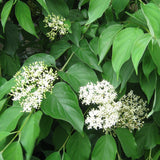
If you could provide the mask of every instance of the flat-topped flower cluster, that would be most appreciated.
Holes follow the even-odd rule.
[[[66,19],[60,16],[57,16],[52,13],[51,15],[46,16],[44,20],[45,24],[45,28],[46,27],[50,28],[50,31],[46,34],[47,38],[48,36],[50,40],[54,40],[57,34],[62,35],[64,35],[68,33],[69,29],[69,25],[65,23]]]
[[[15,76],[14,76],[16,83],[16,85],[11,89],[11,93],[10,93],[13,97],[13,101],[19,101],[20,104],[23,109],[23,112],[31,112],[32,109],[39,109],[41,104],[42,99],[45,98],[45,93],[52,90],[53,86],[53,82],[57,79],[57,72],[54,73],[52,68],[48,69],[46,65],[43,62],[39,61],[41,62],[36,62],[22,68],[22,71],[17,72]]]
[[[95,83],[97,84],[89,83],[85,86],[80,87],[79,95],[79,99],[82,100],[82,104],[89,105],[97,105],[89,111],[87,116],[85,122],[87,125],[88,129],[94,128],[95,129],[102,129],[106,132],[113,130],[115,128],[127,128],[131,131],[135,129],[140,129],[143,125],[143,121],[147,116],[147,110],[146,106],[147,102],[142,99],[138,96],[134,95],[133,91],[131,91],[126,95],[125,95],[119,100],[117,100],[117,94],[114,88],[108,81],[104,80],[100,82]]]

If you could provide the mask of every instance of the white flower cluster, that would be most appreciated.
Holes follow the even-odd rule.
[[[110,83],[105,80],[101,81],[103,82],[97,82],[97,84],[89,83],[86,86],[80,87],[79,95],[79,99],[82,100],[82,104],[86,104],[87,105],[91,104],[95,104],[98,106],[93,108],[89,111],[87,116],[85,122],[87,125],[88,129],[94,128],[95,129],[102,129],[106,132],[113,130],[115,128],[121,127],[122,128],[127,128],[131,131],[135,129],[140,129],[143,125],[143,120],[147,117],[146,110],[147,112],[146,105],[147,102],[140,98],[140,97],[133,94],[133,91],[131,91],[126,95],[125,95],[118,101],[116,101],[117,95],[117,94],[114,88]]]
[[[68,33],[69,27],[69,25],[64,22],[66,21],[65,18],[58,16],[57,16],[52,13],[52,15],[50,15],[46,16],[44,20],[45,24],[45,27],[49,27],[51,29],[50,32],[47,33],[46,36],[49,37],[50,40],[54,40],[56,35],[59,33],[60,35],[64,35]]]
[[[128,94],[123,96],[120,100],[122,103],[122,107],[120,111],[120,118],[117,124],[115,125],[118,127],[124,128],[128,128],[131,131],[135,129],[139,129],[138,130],[142,127],[144,122],[143,120],[147,117],[147,113],[148,109],[146,108],[147,102],[148,101],[144,101],[140,96],[134,95],[133,91],[131,90]]]
[[[95,129],[102,129],[106,131],[110,128],[115,125],[119,118],[119,111],[121,107],[121,102],[117,102],[113,101],[115,100],[117,95],[115,90],[113,86],[108,82],[104,80],[101,82],[97,82],[97,84],[89,83],[85,86],[84,87],[80,87],[80,93],[79,97],[82,101],[82,103],[87,105],[92,104],[97,104],[98,106],[96,109],[92,108],[94,109],[90,110],[86,119],[85,122],[88,126],[88,129],[94,128]]]
[[[31,112],[32,109],[39,109],[41,104],[42,99],[45,98],[45,92],[50,91],[51,91],[53,87],[53,83],[57,78],[57,72],[53,73],[53,69],[51,68],[48,70],[47,66],[42,62],[37,62],[30,64],[28,67],[26,66],[21,69],[24,71],[17,72],[15,76],[14,76],[16,81],[16,85],[11,89],[11,93],[10,93],[13,97],[13,101],[19,101],[23,109],[23,112]]]

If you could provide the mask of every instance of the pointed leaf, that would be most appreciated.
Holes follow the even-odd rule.
[[[88,160],[90,155],[91,149],[91,145],[88,137],[85,133],[84,136],[81,135],[77,132],[73,134],[70,138],[66,146],[67,154],[75,160]]]
[[[0,101],[0,112],[7,101],[9,99],[6,98],[1,100]]]
[[[45,10],[49,15],[49,11],[45,0],[37,0],[37,1]]]
[[[160,9],[157,5],[152,3],[149,3],[145,5],[143,4],[141,4],[142,11],[146,19],[148,27],[152,36],[158,39],[160,38],[160,17],[159,15]]]
[[[107,8],[109,7],[111,0],[97,0],[99,1],[95,0],[90,0],[89,4],[89,8],[88,12],[89,20],[88,19],[87,24],[89,24],[93,22],[97,19],[100,18]]]
[[[138,73],[138,66],[141,59],[148,44],[152,37],[151,38],[150,34],[145,34],[143,35],[137,39],[133,46],[132,51],[132,58],[133,64],[137,75]]]
[[[22,28],[31,34],[37,37],[38,39],[38,37],[35,30],[34,24],[31,17],[31,13],[29,8],[24,2],[20,1],[19,0],[16,4],[15,9],[15,14],[18,21]]]
[[[70,84],[76,92],[78,92],[81,86],[85,86],[88,82],[92,82],[95,83],[99,80],[98,79],[94,71],[84,64],[82,63],[77,63],[73,65],[72,65],[65,74],[65,72],[58,72],[58,74],[62,79]]]
[[[26,160],[30,160],[30,158],[32,154],[36,140],[38,137],[40,132],[40,128],[39,125],[42,114],[42,113],[43,112],[39,111],[31,115],[30,119],[28,120],[23,129],[21,133],[20,140],[20,141],[26,152]],[[27,116],[26,118],[28,118]],[[23,126],[23,123],[22,124]]]
[[[128,60],[129,60],[131,53],[132,47],[137,38],[141,36],[142,34],[143,36],[143,31],[141,29],[137,28],[133,28],[129,27],[131,28],[127,28],[119,32],[116,36],[113,43],[113,47],[112,62],[113,67],[118,77],[119,75],[119,73],[120,69],[124,63]]]
[[[123,27],[122,25],[118,24],[113,24],[115,25],[111,25],[105,29],[104,30],[101,34],[99,38],[98,46],[99,44],[98,51],[99,59],[99,63],[101,63],[108,52],[113,42],[113,40],[116,35]]]
[[[5,29],[5,25],[7,21],[9,15],[13,5],[13,0],[10,0],[6,2],[2,10],[1,15],[1,21],[3,29],[3,33]]]
[[[18,142],[14,142],[4,151],[3,156],[5,160],[23,160],[23,155],[21,146],[19,142],[17,141]]]
[[[153,72],[150,76],[148,81],[147,79],[143,74],[141,71],[140,78],[140,85],[146,96],[147,96],[148,102],[149,103],[155,89],[157,80],[157,76],[155,72]]]
[[[91,160],[115,160],[117,151],[117,148],[116,143],[114,139],[111,135],[103,135],[105,136],[101,136],[97,141],[92,152]]]
[[[153,61],[148,49],[145,51],[145,52],[144,56],[142,60],[142,66],[143,72],[147,79],[149,80],[149,76],[150,74],[156,67]]]
[[[44,113],[54,118],[63,120],[68,122],[78,131],[82,133],[83,132],[83,128],[84,120],[82,112],[79,106],[77,97],[76,96],[72,90],[66,83],[60,82],[58,83],[56,83],[52,91],[52,94],[50,94],[50,93],[45,96],[48,97],[44,100],[43,101],[41,107]]]
[[[160,47],[156,41],[154,41],[154,42],[149,44],[149,48],[150,54],[152,58],[153,61],[157,67],[158,71],[157,71],[160,76]]]
[[[134,137],[130,131],[128,129],[124,128],[119,128],[115,130],[115,131],[122,146],[123,150],[127,157],[132,157],[134,160],[138,155],[138,151],[137,153],[138,149],[137,151],[137,145]]]
[[[98,60],[96,56],[97,55],[94,55],[91,51],[89,47],[89,45],[86,39],[85,39],[81,41],[80,42],[80,47],[74,46],[73,45],[72,50],[79,59],[85,63],[90,67],[98,71],[102,72],[102,70],[100,66],[99,64],[98,66]]]

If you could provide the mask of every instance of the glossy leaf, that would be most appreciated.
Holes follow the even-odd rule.
[[[51,154],[44,160],[61,160],[61,157],[59,152],[55,152]]]
[[[119,128],[115,130],[116,133],[123,149],[123,150],[127,157],[132,157],[134,160],[138,155],[138,151],[137,153],[138,149],[137,151],[137,145],[134,137],[130,131],[128,129],[124,128]]]
[[[14,160],[12,159],[17,160],[23,160],[23,155],[21,146],[19,142],[17,141],[15,142],[14,142],[4,151],[3,156],[5,160]]]
[[[118,87],[121,81],[119,80],[121,79],[117,80],[116,74],[113,69],[112,65],[110,61],[108,61],[103,65],[102,69],[103,68],[102,76],[104,80],[105,79],[108,81],[116,88]]]
[[[24,62],[24,67],[26,64],[26,66],[30,64],[35,62],[42,61],[48,66],[53,66],[51,65],[55,66],[55,60],[53,56],[43,53],[38,53],[36,54],[35,54],[31,56]]]
[[[4,95],[9,93],[13,85],[14,87],[15,83],[15,79],[13,78],[3,84],[0,88],[0,98],[1,100],[4,96]]]
[[[10,132],[4,131],[0,131],[0,141],[7,137],[9,134],[10,136]]]
[[[157,67],[158,71],[157,71],[160,76],[160,53],[159,55],[160,51],[160,47],[156,41],[154,41],[154,42],[149,44],[149,48],[150,54],[152,58],[153,61]]]
[[[123,26],[119,24],[113,24],[115,25],[111,25],[105,29],[104,29],[99,38],[98,47],[99,63],[101,63],[108,52],[113,42],[113,40],[118,32],[123,28]]]
[[[60,56],[64,54],[66,50],[70,48],[71,46],[67,41],[63,40],[58,40],[60,41],[57,41],[54,43],[53,44],[51,47],[51,49],[50,53],[55,59],[55,60],[59,58]]]
[[[41,107],[44,113],[52,117],[53,118],[60,119],[68,122],[78,131],[82,133],[83,132],[83,128],[84,120],[83,115],[79,106],[77,97],[76,96],[72,90],[66,83],[60,82],[58,83],[56,83],[52,91],[52,94],[48,93],[46,97],[47,97],[42,103]]]
[[[145,5],[143,4],[141,4],[142,11],[146,19],[148,27],[152,36],[158,39],[160,38],[160,17],[159,15],[160,9],[157,5],[152,3],[149,3]]]
[[[138,66],[141,59],[147,46],[151,39],[151,38],[150,34],[145,34],[143,35],[137,39],[133,46],[132,51],[132,60],[136,73],[137,75],[138,73]]]
[[[118,76],[119,76],[119,72],[123,64],[128,60],[129,60],[131,53],[132,47],[137,38],[141,36],[142,34],[143,36],[143,31],[141,29],[135,28],[130,28],[132,27],[128,28],[127,28],[119,32],[116,36],[113,42],[113,47],[112,60],[112,64],[115,71],[117,75]]]
[[[151,73],[156,67],[153,61],[148,49],[145,51],[145,52],[144,56],[142,60],[142,66],[143,72],[147,79],[149,80],[149,76]]]
[[[123,1],[117,0],[112,0],[112,6],[116,13],[116,15],[117,17],[119,13],[123,11],[128,4],[129,2],[129,0],[121,0]]]
[[[15,14],[18,21],[22,28],[31,34],[37,37],[38,39],[38,37],[35,30],[34,24],[31,17],[31,13],[29,8],[24,2],[20,1],[19,0],[16,4],[15,9]]]
[[[91,160],[101,160],[99,159],[103,160],[101,159],[115,160],[117,151],[117,148],[116,143],[114,139],[111,135],[103,135],[105,136],[101,136],[97,141],[92,152]]]
[[[98,55],[98,44],[99,38],[98,37],[94,37],[89,43],[91,51],[96,55]]]
[[[37,1],[45,10],[49,15],[49,11],[45,0],[37,0]]]
[[[99,80],[98,79],[94,71],[84,64],[82,63],[77,63],[73,65],[72,65],[65,74],[65,72],[58,72],[58,75],[65,81],[69,83],[76,92],[78,92],[81,86],[85,86],[88,82],[92,82],[95,83]]]
[[[96,56],[92,53],[89,47],[89,45],[86,39],[82,40],[80,43],[80,47],[73,46],[72,49],[72,50],[79,59],[85,63],[90,67],[98,71],[102,72],[102,70],[100,66],[99,64],[98,66],[98,60]]]
[[[0,126],[0,131],[7,131],[9,132],[15,129],[19,119],[20,119],[23,114],[23,112],[21,112],[22,110],[20,106],[16,107],[17,106],[13,106],[7,109],[1,114],[0,115],[0,123],[1,121]]]
[[[89,4],[89,8],[88,12],[89,20],[88,19],[87,24],[89,24],[93,22],[97,19],[101,17],[105,10],[109,7],[111,0],[97,0],[99,1],[94,0],[90,0]]]
[[[0,100],[0,112],[7,101],[7,98],[3,98],[5,99]]]
[[[140,78],[140,85],[143,91],[147,97],[148,101],[148,103],[149,103],[155,89],[157,80],[157,76],[155,72],[153,72],[150,76],[148,80],[147,79],[143,74],[141,71]]]
[[[157,144],[160,144],[160,137],[159,130],[155,123],[148,123],[144,124],[144,125],[141,130],[136,133],[136,140],[138,147],[139,150],[150,149],[154,148]]]
[[[66,146],[66,150],[68,155],[73,159],[80,160],[88,160],[90,155],[91,149],[91,145],[89,139],[85,133],[84,136],[83,136],[76,132],[76,133],[73,134],[70,138]]]
[[[37,138],[38,138],[40,131],[40,126],[39,128],[40,121],[42,114],[42,113],[43,112],[39,111],[31,115],[31,116],[27,122],[22,130],[20,138],[20,141],[26,152],[26,160],[30,160],[30,158],[32,154],[35,144]],[[23,122],[22,125],[24,124]]]
[[[3,33],[4,32],[6,23],[9,15],[11,11],[13,4],[13,0],[10,0],[6,2],[2,10],[1,15],[1,21],[3,29]]]

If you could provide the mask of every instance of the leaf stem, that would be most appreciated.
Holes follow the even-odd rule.
[[[3,149],[0,153],[2,154],[8,147],[17,137],[20,133],[28,121],[33,111],[31,111],[25,120],[23,124],[19,130],[15,132],[18,132],[16,134],[11,140]]]
[[[74,54],[74,52],[73,52],[68,59],[64,65],[61,69],[60,71],[63,71],[71,59]]]

